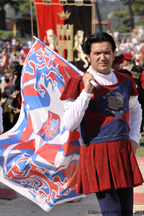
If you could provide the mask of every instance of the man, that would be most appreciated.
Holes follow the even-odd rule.
[[[120,65],[123,63],[123,55],[118,55],[120,56],[115,56],[115,58],[112,64],[112,68],[114,71],[118,71],[122,68],[121,67]]]
[[[123,55],[118,55],[120,56],[115,56],[115,58],[112,64],[112,70],[124,73],[128,74],[132,74],[126,69],[124,69],[120,66],[123,64],[124,59]]]
[[[122,62],[121,66],[123,69],[127,69],[128,71],[132,71],[131,70],[135,63],[132,55],[128,53],[124,54],[123,55],[123,64]]]
[[[143,71],[144,69],[144,56],[140,56],[139,59],[139,66],[142,67]]]
[[[77,192],[85,194],[96,193],[101,209],[104,215],[133,215],[133,187],[142,184],[143,179],[137,164],[134,153],[136,152],[140,138],[140,128],[142,116],[140,104],[137,99],[137,93],[134,81],[133,80],[130,75],[111,71],[111,68],[115,55],[116,46],[112,36],[106,33],[93,33],[86,41],[84,47],[88,60],[91,65],[84,77],[79,76],[71,78],[67,84],[61,98],[64,102],[64,111],[63,122],[67,130],[71,131],[79,127],[81,139],[81,147],[79,163],[79,170],[77,184]],[[93,81],[97,83],[96,88],[90,83]]]

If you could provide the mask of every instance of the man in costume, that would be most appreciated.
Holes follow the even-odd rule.
[[[127,69],[123,69],[122,66],[124,59],[123,55],[118,55],[120,56],[115,56],[115,58],[112,64],[112,70],[124,73],[131,74]]]
[[[116,47],[113,37],[104,32],[102,33],[95,33],[88,37],[84,45],[86,55],[90,64],[91,64],[84,76],[85,77],[79,76],[71,78],[68,82],[61,97],[64,102],[64,111],[63,122],[66,128],[71,131],[79,127],[81,142],[81,146],[79,164],[79,168],[77,184],[77,192],[85,194],[96,193],[103,215],[133,215],[133,187],[142,184],[143,180],[135,157],[135,153],[140,141],[140,128],[142,117],[141,107],[138,101],[138,95],[135,83],[130,75],[112,71],[111,66],[115,57],[115,51]],[[91,84],[92,82],[96,82],[96,88]]]
[[[124,53],[126,54],[123,54],[123,64],[122,62],[121,67],[124,69],[128,69],[126,70],[131,71],[132,67],[136,64],[135,63],[134,59],[132,55],[128,53]]]
[[[113,62],[112,67],[113,70],[116,71],[123,73],[130,74],[133,78],[135,81],[137,89],[138,95],[138,99],[141,105],[142,111],[144,108],[144,97],[141,81],[142,67],[139,66],[135,64],[133,66],[131,69],[131,71],[129,71],[126,69],[121,68],[121,66],[123,63],[123,61],[127,61],[127,59],[131,59],[131,55],[127,54],[124,55],[116,56]],[[143,132],[143,122],[141,125],[141,130],[139,131]]]

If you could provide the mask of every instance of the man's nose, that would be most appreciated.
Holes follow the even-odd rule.
[[[103,53],[101,53],[101,57],[100,55],[101,59],[105,59],[105,54]]]

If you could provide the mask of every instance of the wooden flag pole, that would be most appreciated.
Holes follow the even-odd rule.
[[[34,37],[33,32],[33,20],[32,7],[32,1],[30,0],[30,5],[31,19],[31,28],[32,40],[33,42],[33,35]]]

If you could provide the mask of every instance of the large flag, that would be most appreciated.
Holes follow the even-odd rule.
[[[85,40],[92,32],[92,6],[93,0],[34,0],[37,16],[38,35],[39,39],[45,43],[58,53],[65,58],[74,65],[81,70],[85,72],[88,67],[88,62],[85,54],[83,49],[83,45]]]
[[[79,132],[76,130],[72,132],[67,131],[62,123],[63,109],[63,102],[59,99],[67,81],[71,76],[80,74],[83,75],[77,68],[69,63],[36,38],[36,40],[29,52],[23,67],[21,82],[22,105],[19,119],[15,126],[9,131],[0,136],[0,181],[7,185],[37,204],[46,211],[50,211],[54,205],[84,196],[76,193],[79,155],[80,149],[79,136]]]

